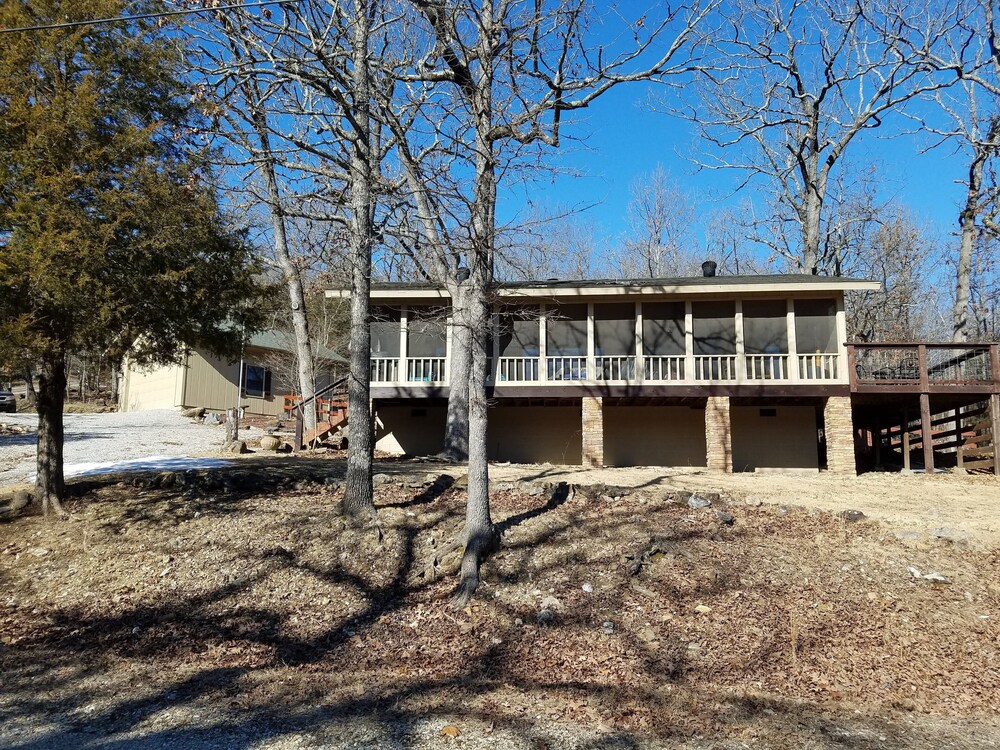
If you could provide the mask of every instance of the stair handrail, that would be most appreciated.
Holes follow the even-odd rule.
[[[314,392],[312,396],[302,400],[293,406],[293,410],[295,413],[295,450],[300,450],[303,444],[304,428],[304,407],[311,403],[315,404],[316,400],[331,391],[345,384],[349,380],[349,375],[345,375]]]

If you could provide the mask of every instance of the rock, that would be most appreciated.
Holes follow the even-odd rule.
[[[602,631],[606,634],[612,634],[614,631],[614,624],[610,621],[606,621],[602,623]]]
[[[656,633],[653,629],[654,628],[646,626],[640,630],[637,635],[638,639],[643,642],[649,644],[658,640]]]
[[[544,610],[558,611],[562,609],[562,604],[555,596],[546,596],[541,603],[541,608]]]
[[[41,547],[37,547],[29,550],[28,553],[36,557],[42,557],[46,556],[50,553],[49,549]]]
[[[223,446],[223,451],[226,452],[236,454],[245,454],[250,452],[243,440],[231,442]]]
[[[537,622],[542,625],[547,625],[553,623],[555,620],[555,613],[551,610],[547,609],[543,609],[537,614],[536,618]]]
[[[917,543],[921,541],[923,537],[922,533],[917,531],[897,531],[895,534],[896,538],[906,543]]]
[[[381,473],[373,475],[372,480],[373,486],[378,486],[390,483],[393,481],[391,476],[384,473]]]
[[[272,435],[265,435],[260,440],[260,446],[262,450],[269,451],[277,451],[281,445],[282,441],[278,438]]]
[[[33,495],[29,492],[24,490],[20,490],[5,498],[0,501],[0,518],[9,518],[13,517],[21,512],[33,502]]]
[[[175,485],[177,478],[173,472],[164,472],[157,476],[157,486],[163,489],[169,489]]]
[[[967,542],[972,536],[965,530],[943,527],[934,529],[931,533],[932,538],[953,542]]]
[[[215,426],[221,424],[222,422],[219,415],[213,412],[205,414],[202,420],[205,425]]]
[[[539,496],[545,494],[546,488],[542,485],[532,484],[527,487],[525,491],[528,496]]]
[[[700,604],[694,607],[694,611],[699,614],[709,614],[713,611],[711,607],[703,604]]]
[[[711,500],[705,497],[695,494],[687,500],[688,507],[695,509],[703,509],[711,506]]]
[[[728,526],[732,526],[735,522],[735,517],[731,514],[725,511],[718,510],[716,514],[717,519],[723,524]]]
[[[442,728],[441,735],[453,738],[457,738],[460,734],[460,731],[458,727],[452,724],[449,724]]]
[[[838,514],[839,517],[849,522],[856,522],[864,520],[866,517],[862,511],[853,509],[845,510]]]
[[[762,501],[756,497],[753,496],[745,498],[744,502],[746,505],[754,507],[759,507],[762,505]]]
[[[935,571],[923,575],[922,579],[929,582],[937,584],[947,585],[952,583],[951,579],[939,572]]]
[[[586,593],[593,593],[594,589],[593,585],[589,582],[585,582],[582,587],[582,590]]]
[[[195,408],[186,409],[181,412],[182,416],[189,418],[195,419],[199,419],[203,417],[205,413],[205,408],[201,407],[197,407]]]

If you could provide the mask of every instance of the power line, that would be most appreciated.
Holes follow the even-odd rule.
[[[0,29],[0,34],[28,32],[110,24],[131,21],[182,15],[210,13],[225,10],[259,7],[282,4],[289,4],[302,2],[304,0],[266,0],[261,2],[244,3],[170,11],[97,19],[68,22],[54,24]]]

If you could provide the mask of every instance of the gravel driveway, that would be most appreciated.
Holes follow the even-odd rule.
[[[172,410],[154,410],[141,412],[86,414],[68,414],[64,415],[65,435],[64,456],[67,476],[81,473],[85,464],[101,464],[164,456],[195,456],[219,452],[225,438],[225,427],[196,423]],[[36,435],[31,434],[0,436],[0,488],[31,482],[35,473]],[[38,423],[35,413],[0,415],[0,422],[32,427]],[[242,429],[241,438],[248,434]]]

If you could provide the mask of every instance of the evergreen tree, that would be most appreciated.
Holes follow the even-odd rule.
[[[182,76],[182,59],[167,27],[151,22],[125,22],[6,34],[0,47],[0,361],[37,361],[39,368],[37,501],[58,511],[63,493],[62,422],[67,353],[81,350],[106,352],[110,358],[128,355],[138,363],[164,361],[178,357],[184,346],[200,346],[221,354],[236,354],[242,332],[256,325],[257,267],[245,241],[226,229],[199,139],[200,116]],[[120,0],[21,0],[0,4],[0,29],[136,14],[161,9],[157,3],[126,4]]]

